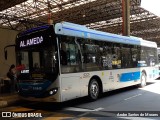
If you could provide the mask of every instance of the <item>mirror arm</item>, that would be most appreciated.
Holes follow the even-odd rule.
[[[17,45],[13,44],[12,45],[8,45],[4,47],[4,50],[5,60],[7,60],[7,50],[5,50],[9,47],[15,47]]]

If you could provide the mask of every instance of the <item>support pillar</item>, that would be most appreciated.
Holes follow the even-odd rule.
[[[130,0],[122,0],[122,34],[125,36],[130,36]]]

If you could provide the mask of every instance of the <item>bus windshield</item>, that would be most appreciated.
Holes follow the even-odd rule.
[[[52,77],[54,73],[55,74],[57,73],[56,64],[57,63],[56,56],[56,52],[54,47],[50,47],[42,49],[37,49],[25,51],[26,50],[19,51],[18,55],[17,57],[19,61],[17,62],[21,65],[24,65],[25,67],[25,69],[22,69],[20,72],[21,76],[21,80],[24,79],[29,79],[29,77],[32,79],[44,79],[45,76],[49,76]],[[28,74],[28,77],[25,75]],[[31,77],[30,76],[31,73]]]
[[[52,32],[52,31],[51,27],[46,29],[30,33],[31,34],[26,34],[17,38],[17,64],[21,66],[22,64],[24,67],[24,69],[19,70],[19,75],[18,79],[21,80],[35,80],[33,79],[40,80],[46,80],[44,79],[51,80],[56,79],[56,76],[58,72],[57,60],[57,51],[55,35]]]

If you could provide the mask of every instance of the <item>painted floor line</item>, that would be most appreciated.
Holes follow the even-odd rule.
[[[99,107],[101,108],[97,108],[92,111],[86,112],[77,116],[81,117],[87,115],[93,112],[94,111],[99,111],[105,109],[103,108]]]
[[[105,109],[103,108],[99,107],[101,108],[94,109],[94,111],[99,111]]]
[[[65,110],[75,111],[86,112],[93,111],[95,110],[89,109],[79,108],[73,107],[69,107],[64,109]]]
[[[143,94],[137,94],[139,95],[132,96],[125,99],[123,100],[128,100],[142,95]]]
[[[64,110],[77,111],[86,112],[95,111],[99,111],[105,109],[103,108],[99,107],[101,108],[91,109],[80,108],[72,107],[67,107],[69,108],[65,108]]]
[[[64,109],[65,110],[75,111],[86,112],[79,115],[78,116],[78,117],[82,117],[87,115],[90,114],[94,114],[100,116],[98,115],[102,116],[100,115],[105,116],[113,116],[111,117],[115,116],[113,117],[117,116],[113,113],[101,111],[99,111],[105,109],[101,107],[91,110],[91,109],[77,108],[73,107],[69,107]]]

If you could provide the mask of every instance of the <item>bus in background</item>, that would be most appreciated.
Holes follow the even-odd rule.
[[[24,65],[25,69],[20,70],[18,74],[17,78],[19,82],[19,95],[26,100],[41,101],[57,102],[61,102],[85,96],[88,96],[91,100],[95,100],[104,92],[126,87],[134,85],[138,85],[144,87],[147,81],[157,78],[159,76],[157,62],[158,64],[157,49],[157,44],[154,42],[147,41],[140,38],[123,36],[118,35],[94,30],[88,28],[84,26],[66,22],[62,22],[54,25],[48,25],[35,28],[22,32],[17,35],[16,42],[16,51],[17,65]]]

